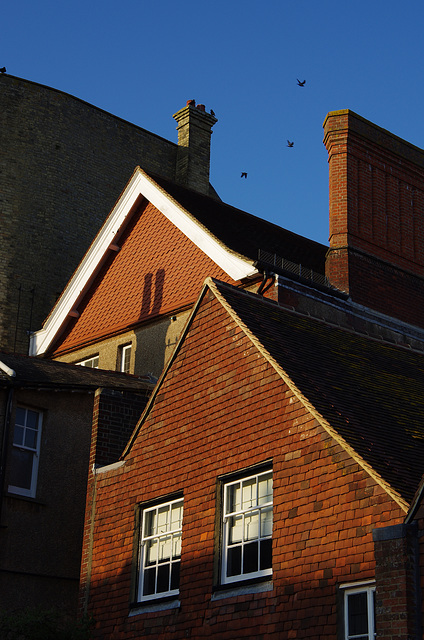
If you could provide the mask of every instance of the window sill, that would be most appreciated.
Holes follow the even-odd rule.
[[[33,504],[37,504],[41,506],[46,506],[46,503],[39,500],[38,498],[24,495],[10,491],[6,491],[5,496],[8,499],[15,499],[21,501],[28,502]]]
[[[216,589],[216,590],[211,597],[211,601],[219,600],[231,597],[234,597],[247,594],[260,593],[273,590],[273,584],[272,580],[267,580],[259,582],[258,581],[246,583],[238,583],[222,586]]]
[[[180,608],[180,600],[173,598],[175,599],[169,599],[165,601],[161,600],[157,600],[147,601],[144,603],[138,603],[132,607],[129,613],[129,617],[131,617],[147,613],[163,611],[170,609],[176,609]]]

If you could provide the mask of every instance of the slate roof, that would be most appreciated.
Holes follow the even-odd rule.
[[[297,264],[301,264],[320,274],[325,273],[325,258],[328,247],[309,239],[213,198],[201,194],[157,176],[151,175],[155,182],[180,204],[200,223],[230,250],[238,253],[254,261],[258,260],[258,251],[261,250],[282,257]]]
[[[248,329],[319,413],[364,460],[410,504],[418,487],[424,472],[424,356],[414,351],[380,342],[283,309],[276,303],[216,281],[211,281],[212,287]]]
[[[136,376],[123,373],[91,368],[61,362],[15,354],[0,352],[0,361],[15,371],[16,376],[10,377],[0,367],[0,387],[5,387],[11,383],[20,387],[74,389],[92,391],[100,387],[120,390],[137,391],[153,388],[152,380],[145,376]]]

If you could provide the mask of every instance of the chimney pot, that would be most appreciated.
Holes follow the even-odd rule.
[[[201,104],[198,104],[197,106],[197,110],[198,109],[201,111],[205,112],[205,105]]]
[[[195,100],[193,99],[189,100],[187,100],[187,106],[195,106]]]

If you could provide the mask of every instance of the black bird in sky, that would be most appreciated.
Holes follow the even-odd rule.
[[[215,116],[215,113],[212,108],[210,111],[210,114],[213,116]]]
[[[298,78],[297,80],[298,86],[303,87],[305,86],[306,80],[300,81]]]
[[[294,146],[294,142],[292,141],[287,140],[287,145],[288,147],[292,147]]]
[[[241,174],[241,178],[247,178],[247,172],[242,172]]]
[[[0,73],[6,73],[6,67],[2,67],[1,69],[0,67]]]

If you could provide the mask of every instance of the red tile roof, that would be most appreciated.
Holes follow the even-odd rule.
[[[70,323],[65,336],[60,345],[60,352],[74,348],[89,341],[97,340],[158,316],[191,306],[196,299],[206,277],[211,275],[227,282],[231,281],[228,275],[151,204],[145,202],[134,216],[121,241],[121,250],[114,254],[98,275],[78,309],[80,317]]]

